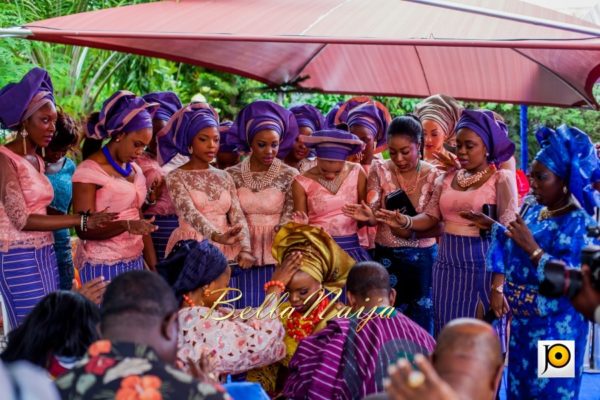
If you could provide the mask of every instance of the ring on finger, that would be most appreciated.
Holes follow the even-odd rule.
[[[407,382],[408,386],[414,389],[415,389],[421,386],[425,381],[425,376],[422,372],[418,371],[411,371],[408,376],[407,378]]]

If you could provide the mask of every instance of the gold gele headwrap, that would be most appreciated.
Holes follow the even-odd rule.
[[[348,273],[356,261],[346,253],[335,241],[332,237],[321,228],[297,223],[289,222],[281,227],[274,239],[272,250],[273,256],[280,265],[286,256],[291,253],[297,251],[303,254],[302,265],[300,269],[308,274],[316,280],[322,283],[326,289],[341,288],[345,285]]]

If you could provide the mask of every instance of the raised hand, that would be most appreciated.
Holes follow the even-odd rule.
[[[516,219],[507,226],[506,235],[512,239],[517,245],[523,249],[526,253],[531,254],[539,247],[533,236],[533,235],[524,221],[521,216],[517,214]]]
[[[252,267],[256,262],[256,258],[250,253],[246,251],[240,251],[239,255],[238,253],[237,261],[240,268],[245,269]]]
[[[302,253],[296,251],[286,256],[281,265],[276,268],[273,273],[271,279],[274,281],[279,281],[286,285],[289,283],[296,271],[298,271],[302,263],[303,258]]]
[[[439,152],[434,152],[432,155],[435,159],[439,161],[442,165],[438,168],[442,170],[447,171],[457,170],[461,168],[460,162],[455,154],[449,152],[445,153]]]
[[[461,217],[470,221],[479,229],[487,230],[491,229],[491,228],[495,221],[488,216],[480,212],[468,211],[460,211],[459,214]]]
[[[309,218],[307,214],[305,212],[301,211],[294,211],[292,214],[292,221],[297,223],[304,224],[309,224]]]
[[[113,221],[118,217],[118,213],[108,212],[107,213],[108,207],[103,210],[99,212],[92,213],[88,216],[87,221],[87,228],[92,229],[103,228],[107,224]]]
[[[153,223],[156,218],[152,217],[148,219],[130,220],[125,221],[127,225],[126,224],[126,229],[130,234],[137,235],[146,235],[151,233],[157,230],[159,228]]]
[[[375,217],[378,222],[386,224],[394,229],[401,229],[405,226],[407,217],[398,211],[392,211],[384,209],[380,209],[375,212]]]
[[[241,224],[237,224],[229,229],[223,233],[215,233],[211,236],[213,241],[224,245],[232,245],[237,243],[242,240],[240,235],[242,228]]]
[[[188,362],[190,375],[202,382],[216,385],[220,384],[218,375],[215,372],[218,362],[215,351],[210,351],[207,349],[202,349],[199,359],[195,362],[188,357]]]
[[[345,216],[352,218],[358,221],[365,222],[370,222],[374,224],[376,220],[372,210],[363,200],[360,204],[347,204],[342,207],[342,211]]]
[[[417,354],[414,358],[416,364],[419,370],[413,370],[408,361],[404,359],[399,360],[395,365],[393,363],[388,369],[389,373],[389,377],[384,383],[384,387],[390,400],[418,400],[422,399],[435,400],[459,400],[459,396],[446,382],[442,380],[428,360],[422,354]]]
[[[78,285],[76,280],[73,280],[72,290],[76,291],[94,303],[100,305],[105,291],[107,286],[108,286],[109,282],[105,280],[103,276],[100,276],[83,284],[83,286]]]

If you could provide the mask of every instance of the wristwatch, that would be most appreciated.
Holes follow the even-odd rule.
[[[503,284],[496,286],[497,287],[492,286],[492,291],[494,291],[498,293],[503,294],[503,288],[504,284]]]

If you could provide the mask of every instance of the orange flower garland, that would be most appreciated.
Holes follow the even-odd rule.
[[[297,311],[294,311],[286,322],[286,330],[288,335],[297,341],[299,341],[312,334],[317,324],[321,321],[320,314],[326,309],[330,302],[328,298],[324,298],[320,303],[308,316],[304,317],[305,313],[301,313]]]

